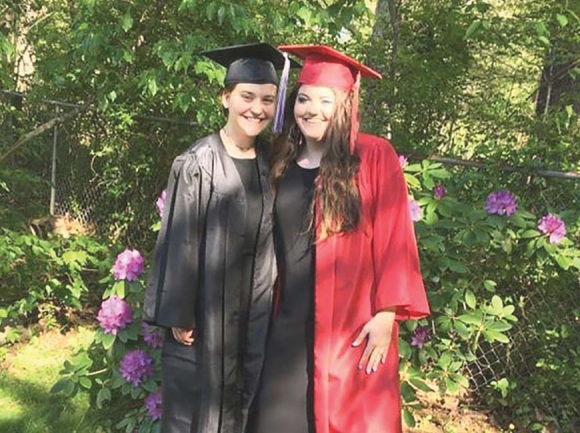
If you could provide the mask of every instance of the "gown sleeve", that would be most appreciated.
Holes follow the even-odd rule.
[[[421,273],[414,229],[408,205],[408,190],[396,152],[387,140],[376,138],[377,142],[373,150],[370,165],[374,202],[372,250],[375,272],[376,291],[374,301],[375,312],[388,308],[396,307],[396,320],[419,319],[429,314],[429,308]]]
[[[177,327],[191,329],[195,327],[195,315],[196,295],[199,283],[199,256],[205,216],[202,200],[201,170],[195,154],[186,154],[179,156],[174,160],[168,182],[166,204],[162,218],[162,222],[155,248],[153,262],[147,283],[143,311],[144,321],[161,327]]]

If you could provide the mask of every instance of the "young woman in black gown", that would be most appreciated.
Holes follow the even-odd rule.
[[[264,148],[258,137],[275,115],[277,82],[275,67],[288,69],[288,59],[268,44],[253,44],[208,51],[203,54],[228,68],[221,101],[228,113],[227,122],[220,131],[199,140],[174,161],[169,179],[167,199],[144,303],[145,321],[169,329],[162,353],[162,389],[163,397],[162,432],[167,433],[241,433],[245,428],[249,406],[256,390],[264,352],[265,337],[270,315],[272,291],[276,270],[272,236],[272,217],[273,195],[269,183],[269,168],[264,155]]]

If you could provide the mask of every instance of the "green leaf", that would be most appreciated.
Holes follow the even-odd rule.
[[[111,393],[109,389],[107,388],[101,388],[98,393],[96,399],[97,408],[102,409],[103,405],[104,402],[109,401],[110,401],[111,397]]]
[[[413,415],[407,408],[403,409],[403,418],[406,426],[409,427],[415,427],[416,424],[415,419]]]
[[[560,26],[563,28],[568,24],[568,19],[565,15],[559,14],[558,15],[557,13],[556,18]]]
[[[86,389],[90,389],[92,386],[92,382],[89,378],[85,377],[81,377],[79,381],[79,383],[82,387]]]
[[[491,280],[485,280],[483,283],[485,289],[490,292],[495,292],[495,288],[497,285],[497,283],[495,281]]]
[[[501,298],[499,296],[495,295],[492,297],[491,304],[493,311],[497,311],[497,315],[498,314],[503,310],[503,302]]]
[[[469,339],[471,333],[465,324],[458,320],[454,322],[454,328],[459,335],[459,336],[465,340]]]
[[[485,325],[486,329],[500,332],[504,332],[509,330],[513,327],[511,324],[503,322],[493,322]]]
[[[452,373],[451,372],[450,377],[462,387],[466,389],[469,388],[469,382],[467,378],[461,374],[457,373]]]
[[[102,344],[104,349],[106,350],[110,349],[113,345],[115,341],[116,337],[115,335],[108,333],[106,334],[104,334],[102,338]]]
[[[422,391],[427,392],[433,392],[436,390],[432,388],[423,380],[418,378],[412,378],[408,380],[414,387]]]
[[[477,30],[480,26],[481,25],[481,21],[479,20],[475,20],[477,21],[472,22],[465,32],[464,39],[469,39]]]
[[[496,341],[501,343],[508,344],[510,341],[508,337],[504,334],[494,330],[488,329],[483,331],[483,335],[487,341],[491,343]]]
[[[62,392],[70,381],[68,378],[61,378],[56,382],[50,390],[51,395],[52,394],[56,394]]]
[[[132,17],[128,14],[126,14],[122,16],[121,21],[121,26],[123,30],[125,33],[129,31],[133,26],[134,21]]]
[[[540,234],[537,230],[529,229],[528,229],[519,236],[522,238],[534,238],[539,236]]]
[[[465,324],[480,325],[482,322],[482,318],[480,314],[476,314],[480,312],[477,312],[473,314],[463,314],[456,318]]]
[[[452,271],[463,274],[468,272],[468,268],[462,263],[456,260],[450,259],[449,260],[449,267]]]
[[[556,255],[555,259],[558,265],[564,270],[568,270],[572,262],[569,258],[561,254],[557,254],[559,255]]]
[[[87,262],[88,254],[84,251],[68,251],[63,254],[62,258],[65,264],[70,265],[83,265]]]
[[[468,307],[472,309],[475,309],[476,307],[476,298],[472,291],[468,289],[465,293],[465,301]]]
[[[402,381],[401,384],[401,395],[403,399],[403,401],[407,402],[411,402],[415,400],[416,398],[415,392],[413,388],[409,385],[408,381]]]
[[[550,41],[547,37],[543,36],[539,36],[538,39],[541,43],[548,47],[552,46]]]

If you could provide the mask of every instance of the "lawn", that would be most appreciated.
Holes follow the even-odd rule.
[[[91,410],[87,395],[77,395],[72,400],[50,394],[50,389],[59,377],[59,372],[65,359],[77,349],[90,343],[94,332],[86,328],[80,328],[64,335],[55,330],[31,338],[29,342],[12,348],[3,358],[0,364],[0,432],[5,433],[94,433],[107,430],[97,428],[99,418]]]

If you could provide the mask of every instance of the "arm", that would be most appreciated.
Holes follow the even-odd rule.
[[[375,138],[380,141],[371,152],[367,169],[371,170],[372,190],[374,199],[372,252],[375,269],[375,289],[373,296],[374,317],[362,328],[353,345],[358,346],[368,337],[367,345],[359,363],[359,370],[366,366],[367,374],[376,371],[380,362],[385,362],[390,345],[394,321],[412,318],[420,318],[430,313],[421,275],[413,224],[409,213],[407,186],[395,152],[388,142]]]
[[[200,221],[204,220],[204,206],[200,203],[201,185],[201,172],[195,154],[185,154],[176,158],[172,167],[168,183],[166,205],[156,246],[152,266],[147,284],[144,305],[144,320],[159,326],[192,330],[195,325],[195,305],[199,279],[199,248],[203,229]]]

